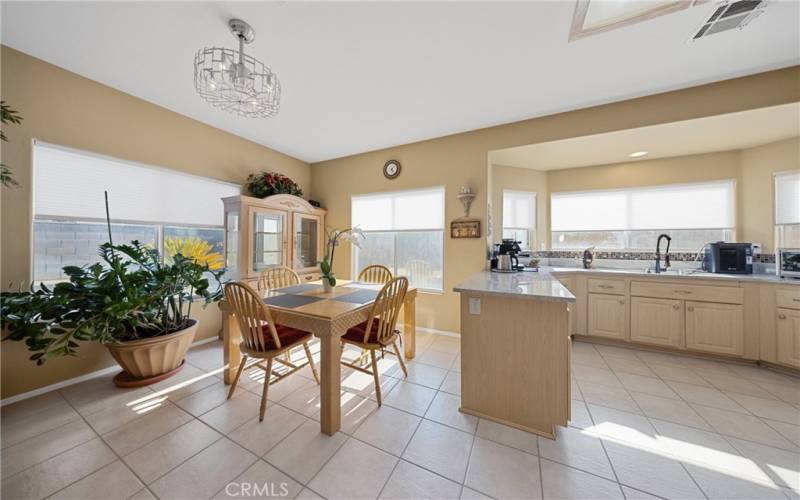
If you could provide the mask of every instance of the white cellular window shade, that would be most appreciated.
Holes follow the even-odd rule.
[[[352,226],[359,226],[365,231],[439,230],[444,229],[444,187],[357,196],[352,197]]]
[[[551,195],[551,226],[553,232],[574,231],[591,231],[707,229],[718,229],[733,228],[735,224],[735,183],[731,180],[713,182],[659,186],[618,190],[602,190],[586,192],[558,193]]]
[[[535,229],[536,225],[536,194],[531,192],[504,190],[503,195],[502,224],[504,228],[512,228]]]
[[[34,209],[36,218],[73,218],[83,220],[101,220],[105,218],[104,191],[108,191],[111,219],[119,221],[154,222],[177,225],[223,226],[223,208],[221,198],[240,194],[239,186],[215,180],[129,162],[37,142],[34,146]]]
[[[775,224],[779,225],[790,224],[800,224],[800,171],[775,173]]]

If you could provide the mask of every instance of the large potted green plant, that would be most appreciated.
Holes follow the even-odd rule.
[[[123,386],[144,385],[161,380],[177,372],[182,365],[186,353],[194,338],[199,323],[190,317],[193,302],[200,299],[206,305],[221,298],[220,277],[223,271],[212,271],[207,264],[201,264],[178,253],[164,263],[157,251],[134,241],[131,245],[103,244],[98,248],[102,262],[81,267],[67,266],[62,269],[69,279],[49,287],[43,284],[39,288],[28,291],[4,292],[0,295],[0,306],[3,329],[7,333],[3,340],[23,341],[34,354],[29,358],[40,364],[51,358],[76,355],[80,340],[103,343],[124,371],[115,378],[116,383]],[[217,282],[213,290],[210,286],[209,276]]]

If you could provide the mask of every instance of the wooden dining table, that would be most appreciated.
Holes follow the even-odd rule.
[[[331,292],[326,292],[319,281],[261,292],[275,323],[307,331],[319,338],[321,347],[319,367],[320,383],[320,416],[321,432],[333,436],[341,427],[341,374],[340,361],[342,348],[340,338],[349,328],[366,321],[381,285],[369,284],[339,280],[338,285]],[[223,315],[223,359],[225,367],[224,376],[225,384],[232,384],[241,360],[239,327],[228,304],[223,300],[219,305]],[[405,358],[412,359],[415,355],[415,302],[418,289],[409,287],[403,304],[403,341]]]

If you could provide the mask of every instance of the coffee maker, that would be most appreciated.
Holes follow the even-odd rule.
[[[511,272],[523,269],[519,264],[519,260],[517,256],[521,251],[520,242],[513,239],[502,239],[501,243],[495,245],[495,258],[492,259],[492,268],[495,268],[500,271]]]

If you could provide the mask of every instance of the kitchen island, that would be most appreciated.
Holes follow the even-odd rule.
[[[570,344],[569,305],[576,299],[556,277],[544,271],[504,274],[485,271],[472,276],[454,288],[461,296],[461,412],[476,416],[555,439],[556,426],[566,426],[570,418]]]

